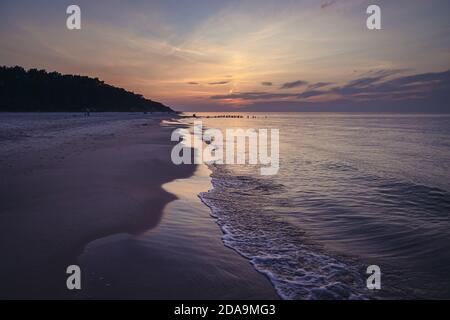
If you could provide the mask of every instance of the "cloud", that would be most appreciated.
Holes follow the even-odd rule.
[[[187,84],[192,85],[199,85],[199,83],[198,82],[190,81],[192,82],[187,82]]]
[[[349,86],[358,87],[362,87],[374,84],[391,76],[399,74],[409,70],[407,69],[384,69],[380,70],[374,71],[373,70],[368,72],[363,75],[365,76],[350,82]]]
[[[266,86],[272,86],[273,84],[274,83],[270,82],[266,81],[268,82],[261,82],[261,85]]]
[[[393,70],[389,71],[377,71],[369,76],[353,80],[342,86],[334,87],[327,90],[308,90],[298,95],[300,99],[328,95],[338,95],[341,99],[360,100],[398,100],[424,98],[429,97],[435,92],[443,92],[450,89],[450,70],[442,72],[432,73],[425,73],[399,77],[393,78],[388,78],[392,75],[402,72],[398,70]]]
[[[288,98],[297,96],[297,94],[288,94],[264,92],[238,92],[234,93],[225,95],[215,95],[210,97],[211,99],[218,100],[234,99],[251,100],[260,100],[281,99]]]
[[[210,85],[222,85],[227,84],[231,81],[219,81],[217,82],[212,82],[208,84]]]
[[[327,93],[326,91],[312,90],[308,90],[310,91],[306,91],[298,95],[299,98],[309,98],[323,95]]]
[[[308,86],[308,89],[311,90],[317,89],[328,86],[334,84],[333,82],[318,82],[313,84],[312,84]]]
[[[363,75],[368,76],[382,77],[386,77],[398,74],[403,73],[407,71],[410,71],[410,69],[402,68],[404,69],[385,69],[375,70],[371,70],[363,74]]]
[[[397,101],[421,101],[417,99],[426,99],[436,104],[445,104],[450,94],[450,70],[442,72],[430,73],[425,73],[403,76],[399,76],[404,70],[396,69],[398,70],[383,70],[373,71],[364,74],[359,78],[349,81],[343,85],[337,86],[330,82],[319,82],[311,84],[304,92],[298,93],[285,93],[260,91],[236,92],[229,94],[209,96],[212,100],[229,100],[238,99],[256,103],[262,102],[275,103],[280,102],[311,103],[313,100],[319,103],[326,102],[330,103],[349,102],[353,102],[355,109],[358,103],[367,102],[376,103],[380,101],[390,101],[390,105],[395,106]],[[320,99],[310,100],[310,98],[322,98]],[[428,103],[424,101],[424,109]]]
[[[288,89],[300,87],[308,84],[308,82],[300,80],[297,80],[297,81],[285,83],[279,88],[282,89]]]
[[[321,9],[326,9],[324,8],[330,7],[336,4],[337,2],[337,0],[331,0],[329,1],[328,1],[324,3],[321,5]]]

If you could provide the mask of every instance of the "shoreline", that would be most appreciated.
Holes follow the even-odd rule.
[[[158,227],[134,236],[122,233],[95,240],[88,244],[78,260],[80,266],[89,273],[89,286],[86,294],[81,298],[98,299],[116,299],[125,296],[129,299],[174,300],[268,300],[280,299],[267,277],[254,269],[249,260],[242,256],[234,250],[224,245],[220,228],[212,217],[210,210],[200,199],[198,194],[210,185],[209,169],[200,164],[192,177],[179,179],[164,184],[163,188],[178,197],[166,206]],[[131,281],[127,276],[132,275]],[[106,266],[104,260],[109,262]]]
[[[65,272],[67,265],[79,263],[79,257],[91,243],[107,238],[118,238],[138,239],[151,231],[169,216],[168,211],[175,211],[180,196],[166,190],[162,186],[177,179],[189,180],[195,172],[195,166],[174,166],[170,160],[171,145],[170,138],[171,126],[161,126],[160,121],[174,119],[169,116],[144,115],[140,114],[108,114],[96,115],[86,118],[65,114],[42,114],[38,116],[42,121],[34,119],[27,123],[27,115],[19,115],[20,120],[15,128],[1,128],[1,174],[0,191],[5,199],[0,206],[0,249],[4,257],[0,268],[2,288],[0,294],[3,299],[29,298],[34,299],[55,298],[59,299],[84,298],[163,298],[172,293],[183,293],[178,298],[189,299],[209,290],[193,290],[187,277],[193,269],[210,265],[201,259],[201,248],[187,248],[193,252],[190,257],[182,254],[183,246],[178,243],[178,251],[165,250],[157,247],[147,248],[147,253],[152,250],[157,251],[162,260],[176,257],[175,261],[145,266],[151,271],[167,278],[160,282],[153,278],[154,286],[148,284],[149,279],[136,277],[133,273],[119,276],[130,290],[109,290],[110,285],[100,286],[101,290],[74,292],[68,291],[65,286],[67,276]],[[276,298],[270,291],[271,285],[245,260],[229,249],[224,249],[223,255],[234,262],[232,266],[214,265],[211,271],[218,271],[215,278],[205,274],[203,286],[207,286],[211,280],[220,287],[220,281],[239,276],[225,277],[230,270],[248,265],[243,274],[251,279],[245,282],[259,289],[264,288],[266,295],[255,295],[259,297]],[[186,270],[184,278],[176,278],[177,272],[169,272],[172,267],[171,263],[180,263]],[[118,270],[136,267],[127,258],[119,262],[129,265],[113,265]],[[105,260],[95,264],[97,271],[110,266]],[[188,227],[178,223],[177,232],[185,231]],[[160,238],[171,236],[176,239],[177,234],[161,234]],[[92,274],[86,269],[85,279],[92,279]],[[13,118],[18,114],[7,114],[0,116]],[[196,284],[200,274],[193,272]],[[171,215],[174,223],[181,218]],[[208,237],[216,237],[221,242],[219,233]],[[205,247],[200,243],[191,243],[199,247]],[[166,295],[156,293],[165,289]],[[225,296],[223,292],[216,297]],[[209,227],[209,232],[215,232]]]

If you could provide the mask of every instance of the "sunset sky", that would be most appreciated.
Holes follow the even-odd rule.
[[[0,65],[13,65],[97,77],[111,84],[125,88],[162,102],[178,110],[215,110],[260,107],[267,109],[283,106],[334,104],[349,100],[354,104],[377,101],[387,101],[393,105],[412,100],[427,99],[435,104],[448,104],[450,57],[450,0],[407,0],[391,1],[337,0],[285,1],[170,0],[128,1],[0,1]],[[366,8],[371,4],[380,5],[382,12],[382,30],[372,31],[366,28]],[[82,30],[71,30],[66,29],[66,7],[71,4],[80,5],[82,15]]]

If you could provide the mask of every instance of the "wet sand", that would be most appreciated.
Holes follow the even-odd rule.
[[[222,232],[210,215],[209,209],[198,199],[198,193],[205,191],[210,187],[209,178],[209,170],[204,166],[199,166],[194,176],[186,179],[178,179],[164,185],[164,189],[176,195],[177,199],[168,204],[158,227],[137,235],[119,234],[97,240],[89,244],[79,259],[79,263],[88,274],[89,284],[85,293],[90,298],[115,298],[123,296],[138,299],[278,299],[275,291],[264,276],[256,272],[247,260],[238,255],[235,251],[224,246],[221,237]],[[110,261],[106,266],[104,261]]]
[[[195,166],[174,166],[170,160],[170,134],[174,126],[160,126],[161,117],[146,115],[104,115],[87,119],[69,116],[62,120],[60,114],[49,120],[45,115],[35,116],[31,125],[27,118],[14,122],[15,115],[1,115],[0,168],[0,195],[0,250],[2,257],[0,268],[0,298],[8,299],[23,298],[41,299],[50,298],[93,298],[97,299],[164,298],[190,299],[195,298],[278,298],[268,280],[252,268],[247,260],[222,245],[220,231],[203,207],[198,207],[189,199],[190,208],[181,217],[177,206],[186,209],[188,205],[161,186],[171,181],[189,178],[195,171]],[[77,292],[66,290],[66,267],[71,264],[80,264],[82,268],[82,290]],[[195,219],[202,220],[196,233]],[[168,223],[176,224],[177,228],[166,228]],[[192,216],[189,221],[183,221],[188,216]]]

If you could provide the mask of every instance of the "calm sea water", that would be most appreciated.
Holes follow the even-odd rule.
[[[256,269],[269,277],[279,294],[286,299],[411,298],[450,298],[450,115],[340,114],[281,113],[277,114],[243,114],[243,119],[211,119],[212,113],[203,113],[201,119],[207,128],[278,128],[280,132],[280,172],[274,176],[261,176],[257,167],[246,165],[211,165],[213,189],[200,195],[224,232],[223,243],[249,259]],[[375,292],[366,289],[366,267],[373,264],[380,266],[382,273],[382,289]]]

